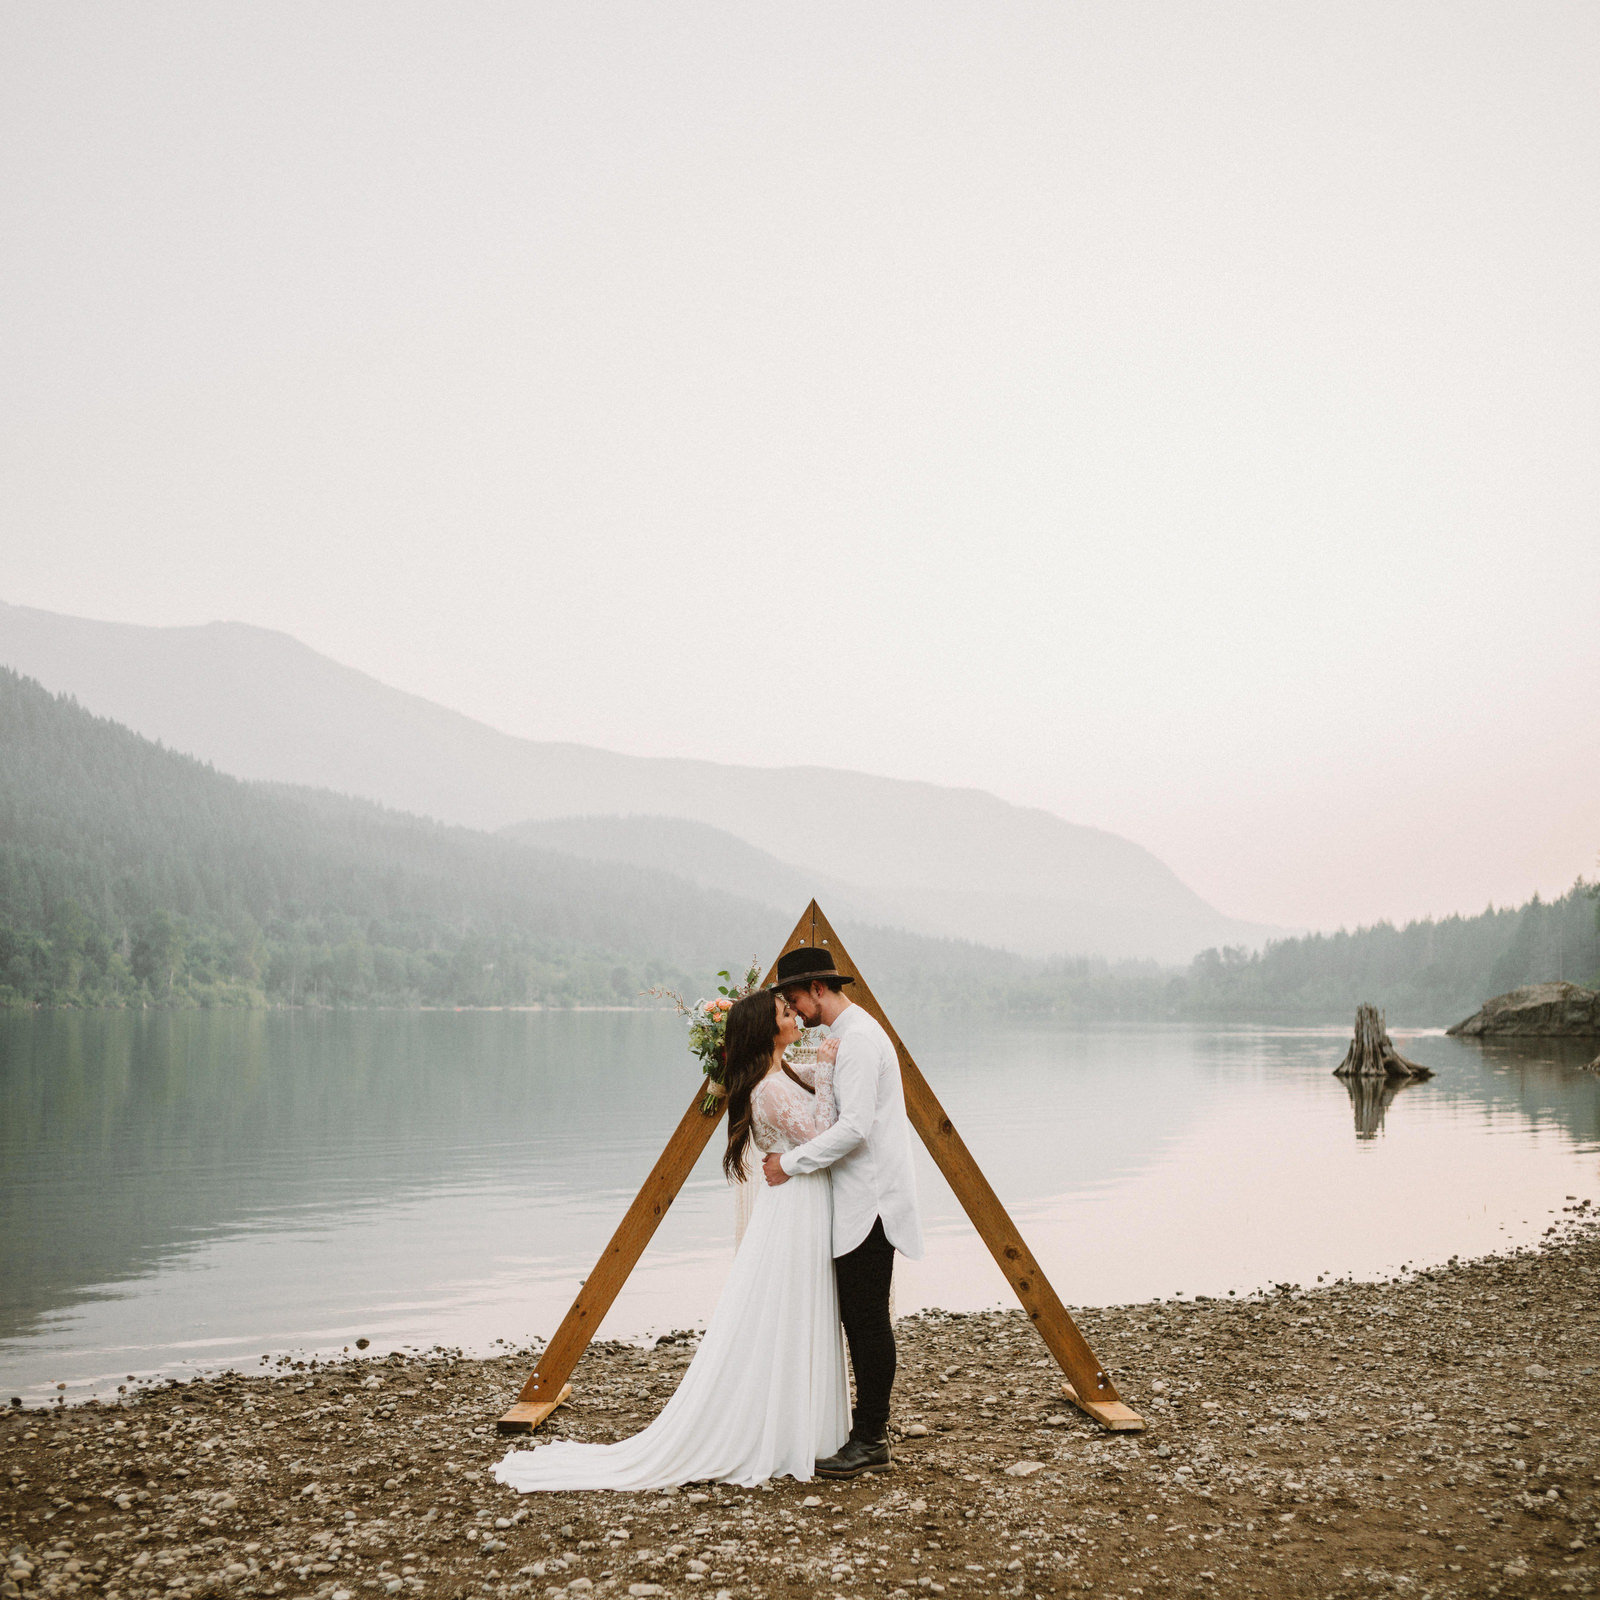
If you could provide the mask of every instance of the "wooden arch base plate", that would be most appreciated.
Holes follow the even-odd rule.
[[[554,1400],[544,1400],[532,1402],[518,1402],[499,1418],[496,1425],[497,1434],[510,1435],[531,1433],[558,1407],[565,1403],[573,1391],[570,1383],[564,1385]]]
[[[1140,1432],[1146,1429],[1146,1421],[1120,1400],[1108,1401],[1087,1401],[1081,1398],[1072,1384],[1064,1381],[1061,1386],[1064,1396],[1110,1432]]]

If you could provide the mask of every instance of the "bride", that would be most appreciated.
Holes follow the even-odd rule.
[[[756,1180],[753,1210],[711,1322],[679,1387],[657,1418],[640,1433],[612,1445],[557,1441],[526,1451],[512,1449],[490,1470],[499,1483],[519,1491],[646,1490],[711,1479],[748,1487],[782,1474],[809,1481],[815,1461],[832,1456],[851,1429],[845,1359],[832,1254],[832,1194],[825,1169],[773,1186]],[[837,1115],[833,1078],[837,1042],[823,1044],[811,1082],[786,1065],[783,1052],[800,1036],[801,1022],[781,994],[764,989],[737,1001],[728,1015],[725,1036],[729,1128],[723,1169],[735,1183],[743,1179],[748,1145],[779,1154],[805,1143],[833,1124]]]

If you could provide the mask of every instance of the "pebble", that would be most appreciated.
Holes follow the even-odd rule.
[[[1204,1302],[1156,1302],[1075,1312],[1085,1337],[1150,1431],[1110,1436],[1059,1406],[1059,1374],[1020,1313],[920,1314],[899,1321],[902,1406],[940,1402],[939,1426],[908,1424],[891,1473],[822,1487],[783,1479],[752,1492],[723,1486],[652,1495],[573,1494],[519,1498],[482,1474],[504,1450],[491,1425],[527,1374],[529,1351],[476,1363],[441,1351],[163,1387],[114,1404],[0,1412],[0,1549],[8,1552],[0,1600],[173,1600],[227,1595],[293,1600],[395,1595],[520,1600],[645,1592],[774,1600],[805,1596],[1124,1595],[1403,1595],[1475,1600],[1503,1582],[1504,1600],[1597,1587],[1588,1531],[1600,1518],[1599,1382],[1592,1353],[1600,1343],[1600,1244],[1585,1204],[1535,1252],[1435,1268],[1432,1276]],[[690,1349],[594,1345],[575,1375],[575,1403],[545,1425],[547,1438],[621,1437],[649,1420],[684,1368]]]

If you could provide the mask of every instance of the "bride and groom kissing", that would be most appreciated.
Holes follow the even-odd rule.
[[[897,1358],[889,1305],[894,1254],[917,1260],[923,1252],[910,1138],[896,1051],[883,1026],[844,992],[853,979],[838,972],[831,952],[805,946],[780,956],[772,985],[737,1001],[727,1016],[725,1039],[728,1140],[723,1169],[734,1182],[747,1177],[752,1149],[760,1155],[754,1206],[723,1291],[697,1352],[672,1398],[644,1431],[611,1445],[559,1441],[508,1454],[490,1470],[498,1482],[520,1491],[648,1490],[708,1479],[747,1487],[775,1477],[846,1479],[889,1468],[888,1419]],[[783,1059],[804,1028],[823,1025],[831,1032],[809,1073]],[[857,1388],[852,1416],[845,1362],[846,1345]]]

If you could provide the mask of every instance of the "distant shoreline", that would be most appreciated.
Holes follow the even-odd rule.
[[[259,1004],[117,1005],[50,1005],[41,1003],[0,1005],[0,1020],[8,1016],[171,1017],[209,1014],[323,1017],[426,1015],[673,1015],[669,1009],[653,1005],[524,1003],[443,1005],[434,1003],[312,1005],[271,1001]],[[959,996],[942,1003],[921,995],[891,1008],[906,1016],[961,1016],[978,1023],[1076,1027],[1176,1028],[1316,1030],[1332,1037],[1349,1036],[1350,1018],[1345,1014],[1258,1012],[1175,1014],[1110,1014],[1067,1009],[1017,1009],[998,1004],[968,1004]],[[1574,1040],[1555,1034],[1468,1037],[1462,1041],[1490,1050],[1515,1049],[1525,1054],[1567,1054]],[[1452,1030],[1445,1022],[1391,1020],[1390,1032],[1402,1037],[1447,1036]]]

